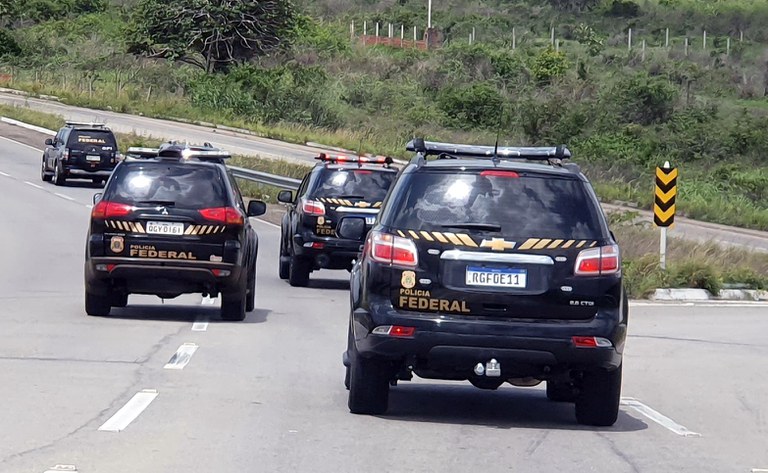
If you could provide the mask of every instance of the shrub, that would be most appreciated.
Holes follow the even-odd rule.
[[[549,84],[553,79],[561,77],[565,75],[569,67],[569,62],[564,52],[556,51],[551,46],[543,50],[533,59],[530,69],[535,80],[540,84]]]
[[[617,82],[609,96],[609,102],[616,107],[618,116],[626,123],[634,123],[645,125],[667,122],[672,115],[678,95],[678,89],[663,77],[651,77],[644,73],[633,76],[628,80]]]
[[[445,113],[447,125],[455,127],[466,127],[497,128],[500,121],[504,101],[497,88],[492,84],[485,82],[470,85],[449,88],[440,92],[438,96],[438,106]]]

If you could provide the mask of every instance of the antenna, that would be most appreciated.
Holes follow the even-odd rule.
[[[493,160],[495,166],[499,163],[498,151],[498,147],[501,130],[503,125],[504,111],[504,103],[501,106],[501,111],[499,117],[499,124],[497,130],[496,138],[494,147],[493,156]]]

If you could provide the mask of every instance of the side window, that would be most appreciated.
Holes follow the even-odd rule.
[[[63,143],[66,129],[63,128],[59,130],[59,131],[55,137],[55,145],[57,146]]]
[[[235,194],[236,203],[241,209],[245,211],[246,209],[242,195],[236,180],[232,174],[227,170],[227,176],[230,182],[230,184]]]
[[[297,191],[296,192],[294,199],[294,203],[297,203],[299,198],[303,196],[307,191],[308,184],[310,179],[311,173],[307,173],[309,174],[305,175]]]
[[[71,134],[71,129],[69,128],[64,128],[66,129],[62,130],[62,135],[61,139],[60,144],[66,146],[68,142],[69,137]]]

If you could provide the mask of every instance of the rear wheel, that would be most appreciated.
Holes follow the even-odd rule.
[[[298,287],[303,287],[308,286],[310,270],[310,260],[294,255],[290,257],[288,279],[291,286]]]
[[[612,371],[602,370],[593,371],[584,373],[579,393],[576,398],[575,412],[578,423],[587,425],[602,426],[611,426],[616,422],[618,415],[622,376],[622,366]]]
[[[246,316],[247,292],[244,286],[239,293],[223,294],[222,295],[221,316],[223,320],[230,321],[240,321],[244,320]]]
[[[54,166],[53,177],[52,177],[54,184],[58,186],[62,186],[65,184],[66,180],[65,176],[63,174],[61,169],[60,171],[60,166],[58,162],[56,162]]]
[[[52,174],[48,170],[47,172],[45,159],[44,155],[42,159],[41,170],[41,177],[42,181],[46,182],[50,182],[52,178]]]
[[[382,414],[387,411],[390,382],[392,371],[390,364],[386,361],[373,358],[364,358],[358,352],[354,345],[350,351],[349,390],[348,405],[350,412],[357,414]]]
[[[95,316],[106,316],[110,314],[112,298],[110,295],[97,295],[86,290],[85,295],[85,310],[88,315]]]
[[[575,391],[571,382],[559,382],[547,381],[546,386],[546,395],[549,400],[555,402],[574,402],[576,397]]]
[[[283,235],[281,234],[280,246],[279,261],[279,277],[284,280],[289,278],[290,256],[285,249]]]
[[[247,288],[248,293],[246,297],[246,312],[252,312],[255,308],[255,302],[256,280],[256,273],[255,262],[254,266],[249,273],[248,279]]]
[[[111,306],[114,307],[123,308],[127,306],[128,298],[128,294],[114,294],[112,297]]]

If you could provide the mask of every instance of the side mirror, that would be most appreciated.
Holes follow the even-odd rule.
[[[49,138],[45,140],[45,145],[49,146],[53,146],[54,142],[54,140],[50,138]]]
[[[266,204],[262,201],[257,200],[253,200],[248,203],[247,212],[249,217],[254,217],[262,215],[266,213],[267,208]]]
[[[285,203],[292,203],[293,201],[293,195],[292,191],[285,190],[281,190],[278,194],[277,198],[278,202]]]
[[[101,193],[96,193],[93,197],[93,203],[94,205],[98,203],[102,198],[103,194]]]
[[[364,218],[354,217],[345,217],[340,220],[337,230],[338,235],[345,239],[361,241],[363,240],[367,233],[366,228],[366,222]]]

